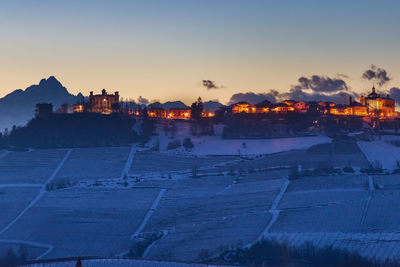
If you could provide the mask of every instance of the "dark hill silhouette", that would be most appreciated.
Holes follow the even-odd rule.
[[[189,107],[182,102],[180,101],[169,101],[164,103],[163,102],[162,107],[167,110],[168,110],[172,108],[187,108]]]
[[[169,101],[164,103],[156,102],[153,103],[147,106],[150,108],[163,108],[167,110],[171,109],[172,108],[188,108],[190,107],[180,101]],[[223,106],[222,104],[216,101],[210,101],[203,103],[204,107],[205,110],[210,111],[214,111],[220,107]]]
[[[218,109],[218,108],[223,106],[224,105],[216,101],[208,101],[203,103],[204,108],[206,111],[210,111],[213,112]]]
[[[33,117],[35,106],[38,103],[48,102],[53,104],[54,110],[64,103],[74,104],[80,99],[82,99],[82,95],[78,93],[78,97],[69,93],[67,89],[53,76],[51,76],[47,79],[42,79],[39,84],[30,86],[24,90],[20,89],[14,91],[2,98],[0,98],[0,131],[3,131],[6,127],[10,128],[13,124],[18,126],[26,124],[27,121]]]

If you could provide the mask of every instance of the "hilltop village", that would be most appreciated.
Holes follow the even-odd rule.
[[[244,114],[277,114],[306,113],[315,112],[326,115],[349,116],[354,116],[361,117],[370,122],[372,118],[377,118],[381,120],[392,120],[399,117],[399,113],[395,111],[396,102],[388,95],[382,96],[377,93],[374,86],[371,92],[366,96],[360,96],[360,102],[353,100],[351,96],[341,104],[332,102],[316,101],[305,101],[285,100],[279,103],[272,103],[267,100],[261,102],[254,105],[243,101],[227,106],[222,106],[215,110],[208,110],[201,108],[201,117],[208,118],[214,117],[217,115]],[[152,118],[169,119],[189,119],[193,118],[192,112],[194,107],[172,107],[168,109],[164,108],[157,104],[151,104],[147,106],[139,105],[133,102],[120,101],[120,93],[108,94],[104,88],[100,94],[94,94],[92,91],[86,101],[72,105],[64,104],[56,112],[65,114],[72,113],[84,113],[84,112],[105,114],[120,113],[140,117],[147,116]],[[41,103],[36,106],[36,115],[39,116],[45,114],[52,113],[52,107],[50,103]],[[195,103],[201,104],[201,97]]]
[[[371,140],[377,134],[390,131],[397,134],[400,127],[399,113],[395,109],[396,103],[389,95],[380,96],[373,87],[371,92],[366,96],[361,96],[359,103],[349,97],[340,104],[332,102],[316,101],[307,102],[303,101],[287,100],[277,103],[272,103],[266,100],[256,104],[241,102],[226,106],[219,105],[213,109],[199,98],[189,108],[181,102],[170,102],[169,108],[159,103],[154,103],[147,105],[140,105],[132,101],[124,101],[117,91],[110,95],[104,88],[99,95],[91,91],[88,97],[82,97],[81,101],[73,105],[64,104],[54,111],[52,103],[40,103],[36,105],[35,116],[25,127],[14,127],[10,132],[5,132],[0,140],[0,147],[11,148],[19,147],[30,148],[105,146],[115,146],[135,142],[139,142],[144,145],[162,134],[173,141],[177,133],[185,131],[187,138],[198,136],[213,136],[220,139],[258,139],[281,138],[323,135],[333,138],[340,138],[354,134],[363,134],[363,138]],[[181,106],[174,107],[175,103]]]

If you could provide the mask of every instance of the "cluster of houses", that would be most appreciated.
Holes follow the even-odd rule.
[[[268,99],[254,105],[247,102],[242,101],[226,107],[220,107],[229,113],[234,114],[255,114],[276,113],[281,114],[292,113],[297,113],[318,112],[324,114],[329,114],[341,116],[354,116],[369,117],[392,118],[397,116],[395,109],[395,100],[388,96],[381,96],[377,94],[374,86],[371,93],[366,96],[360,96],[360,102],[353,101],[350,95],[348,104],[337,104],[333,102],[315,101],[302,101],[286,100],[279,103],[271,103]],[[191,112],[190,108],[172,108],[168,111],[159,107],[150,107],[147,111],[149,117],[177,119],[189,119],[191,116]],[[211,117],[215,116],[214,112],[208,112],[203,112],[203,117]],[[139,111],[136,115],[140,115]]]
[[[376,93],[374,86],[371,93],[366,96],[360,96],[360,102],[353,101],[350,96],[347,104],[337,104],[333,102],[315,101],[308,102],[302,101],[286,100],[279,103],[272,103],[267,100],[254,105],[246,102],[239,102],[229,106],[225,106],[220,108],[224,113],[235,114],[258,114],[275,113],[279,114],[317,112],[323,114],[328,114],[344,116],[378,117],[382,119],[399,117],[395,110],[395,100],[388,96],[382,96]],[[161,107],[153,106],[149,106],[145,108],[135,104],[131,106],[123,105],[119,98],[119,93],[108,94],[104,88],[101,93],[95,95],[91,91],[87,101],[73,105],[71,110],[69,105],[63,106],[59,109],[59,113],[71,113],[90,112],[106,114],[110,114],[116,112],[122,112],[135,116],[143,116],[145,111],[148,117],[168,119],[191,119],[191,110],[189,107],[181,108],[171,108],[168,110]],[[39,104],[35,113],[49,113],[52,108],[47,104]],[[202,117],[215,117],[214,111],[203,111]]]
[[[337,104],[333,102],[315,101],[307,102],[303,101],[285,100],[280,103],[274,104],[266,100],[260,103],[253,105],[246,102],[240,102],[235,104],[231,107],[232,113],[236,114],[247,113],[290,113],[288,112],[304,113],[312,111],[316,111],[325,114],[329,114],[343,116],[363,116],[361,117],[373,116],[383,118],[392,118],[397,116],[395,109],[395,100],[389,97],[389,95],[383,97],[376,93],[374,86],[371,93],[366,96],[360,96],[360,102],[353,101],[351,97],[349,97],[349,104]]]

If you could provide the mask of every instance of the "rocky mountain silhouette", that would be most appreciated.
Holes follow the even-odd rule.
[[[9,128],[14,125],[18,126],[22,126],[34,116],[35,105],[38,103],[52,103],[55,111],[60,106],[65,103],[73,104],[83,98],[81,94],[76,95],[70,94],[66,88],[53,76],[51,76],[47,79],[43,79],[37,84],[30,86],[24,90],[18,89],[14,91],[2,98],[0,98],[0,132],[4,130],[4,128]]]

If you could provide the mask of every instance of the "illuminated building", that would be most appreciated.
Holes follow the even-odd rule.
[[[94,95],[93,92],[90,92],[89,101],[89,112],[108,114],[112,113],[115,108],[114,107],[119,104],[119,93],[115,91],[115,94],[107,94],[106,89],[102,89],[102,94]]]
[[[271,104],[271,102],[267,100],[265,100],[255,105],[256,111],[256,113],[268,113],[270,110],[270,108],[269,108]]]
[[[190,119],[191,115],[191,109],[189,108],[171,108],[169,111],[168,118],[175,119]]]
[[[167,111],[165,109],[161,108],[154,107],[150,109],[147,112],[149,117],[164,118],[168,117],[167,116]]]
[[[239,102],[233,105],[232,109],[232,113],[249,113],[251,107],[249,103],[242,101],[243,102]]]
[[[362,105],[358,103],[352,103],[352,105],[351,106],[345,105],[335,105],[337,106],[331,108],[330,110],[330,114],[337,115],[341,115],[352,116],[350,115],[357,116],[368,116],[368,107]]]
[[[296,112],[302,112],[300,113],[307,112],[309,108],[309,106],[306,101],[302,101],[298,102],[294,104],[294,108]]]
[[[294,107],[294,105],[298,102],[294,100],[285,100],[281,102],[289,106]]]
[[[83,104],[74,104],[73,107],[74,112],[76,113],[80,113],[85,111],[85,108]]]
[[[378,94],[376,93],[375,88],[373,86],[372,91],[367,97],[361,96],[360,99],[361,104],[368,107],[371,114],[380,116],[381,117],[391,117],[396,116],[395,107],[395,100],[391,98],[390,98],[388,94],[386,97],[382,97]]]
[[[282,103],[277,103],[279,104],[274,104],[270,105],[270,111],[272,112],[281,113],[285,113],[290,112],[295,110],[295,108],[287,105],[288,104]]]

